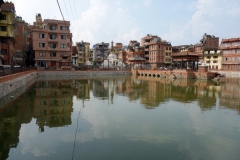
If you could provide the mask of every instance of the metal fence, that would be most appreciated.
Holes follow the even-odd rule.
[[[12,74],[23,72],[32,70],[36,70],[36,68],[34,67],[8,67],[0,66],[0,77]]]

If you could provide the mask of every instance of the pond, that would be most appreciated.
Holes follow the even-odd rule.
[[[211,81],[181,80],[170,81],[165,79],[147,78],[136,78],[131,77],[119,77],[66,80],[39,80],[19,97],[9,101],[5,107],[0,108],[0,159],[17,160],[51,160],[56,159],[61,160],[120,160],[127,159],[131,160],[170,159],[182,159],[186,160],[199,159],[235,160],[240,159],[239,149],[240,145],[240,91],[239,87],[240,79],[227,79],[225,83],[217,84]]]

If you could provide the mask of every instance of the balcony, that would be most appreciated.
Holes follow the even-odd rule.
[[[221,44],[220,49],[226,50],[224,49],[238,49],[239,48],[240,50],[240,46],[238,45],[239,46],[235,45],[230,45],[228,46],[222,45]]]
[[[51,42],[58,42],[58,39],[56,38],[54,39],[48,38],[48,41]]]
[[[240,36],[239,38],[235,38],[227,39],[222,39],[222,43],[229,42],[240,41]]]

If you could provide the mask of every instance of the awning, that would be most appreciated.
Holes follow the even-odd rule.
[[[35,61],[60,61],[62,59],[35,59]]]
[[[208,51],[205,51],[204,54],[208,54]]]
[[[221,54],[222,51],[221,50],[217,50],[217,54]]]

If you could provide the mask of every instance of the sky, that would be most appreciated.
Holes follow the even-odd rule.
[[[17,16],[21,16],[25,21],[31,24],[35,21],[35,16],[37,13],[41,13],[43,19],[53,19],[64,20],[63,19],[70,21],[71,25],[70,29],[73,34],[73,42],[85,41],[91,43],[91,46],[97,43],[104,42],[109,43],[112,41],[115,43],[119,42],[127,46],[130,40],[136,40],[141,42],[141,38],[149,34],[156,35],[167,41],[171,42],[172,46],[195,44],[199,42],[203,35],[205,33],[219,37],[221,42],[222,38],[227,38],[240,37],[240,0],[58,0],[63,16],[62,16],[56,0],[7,0],[14,2]]]

